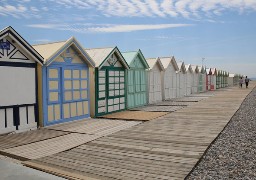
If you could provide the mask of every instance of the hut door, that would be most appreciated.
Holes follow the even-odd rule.
[[[107,97],[107,112],[112,112],[121,110],[125,109],[125,83],[124,78],[125,78],[124,74],[124,70],[107,70],[108,74],[108,89],[106,89],[107,91],[108,96]]]
[[[48,68],[47,77],[48,84],[47,111],[47,124],[53,124],[57,123],[61,121],[67,121],[81,118],[89,116],[89,112],[88,107],[89,109],[88,100],[89,99],[88,92],[88,71],[86,68],[76,67],[52,67]]]
[[[161,84],[160,73],[158,72],[154,72],[154,98],[155,102],[161,100],[162,96],[161,98]]]

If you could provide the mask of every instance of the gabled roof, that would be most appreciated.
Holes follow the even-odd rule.
[[[178,67],[180,72],[186,73],[186,68],[184,62],[180,61],[181,62],[177,62]]]
[[[211,68],[211,71],[213,75],[217,75],[217,69],[215,68]]]
[[[235,77],[235,74],[229,74],[229,77]]]
[[[10,26],[9,26],[0,31],[0,39],[4,38],[8,36],[14,40],[20,47],[21,48],[31,56],[33,57],[35,61],[42,65],[43,63],[43,58],[29,43],[24,39]]]
[[[190,71],[192,74],[193,72],[192,68],[190,64],[186,64],[185,66],[186,72]]]
[[[194,73],[199,73],[199,70],[197,65],[191,65],[191,67]]]
[[[122,54],[125,60],[129,66],[133,63],[137,56],[139,56],[142,61],[141,61],[145,68],[146,69],[150,68],[149,67],[149,66],[145,58],[140,49],[137,51],[132,51],[126,52],[122,52]]]
[[[120,58],[121,62],[126,69],[129,69],[129,65],[127,63],[119,50],[116,45],[116,47],[99,48],[95,48],[85,49],[85,50],[89,55],[95,62],[95,67],[101,68],[106,60],[114,53],[116,52]]]
[[[211,75],[212,73],[211,68],[208,68],[206,69],[207,75]]]
[[[199,72],[204,74],[206,72],[204,67],[202,66],[198,66],[198,68]]]
[[[161,62],[162,63],[165,70],[167,69],[170,64],[174,67],[175,71],[178,71],[179,69],[179,68],[175,59],[174,56],[170,56],[172,57],[159,57]]]
[[[78,54],[82,54],[85,58],[84,58],[87,63],[91,66],[94,67],[95,65],[94,61],[92,60],[88,54],[84,51],[82,46],[80,44],[75,38],[76,37],[72,37],[65,41],[63,41],[50,43],[34,45],[33,46],[44,58],[44,64],[46,64],[46,66],[50,65],[57,57],[69,47],[72,45],[74,45],[75,49],[80,53]]]
[[[150,70],[156,65],[154,64],[158,64],[160,68],[161,71],[165,70],[164,69],[163,64],[161,62],[159,57],[155,58],[147,58],[146,60],[149,66],[149,70]]]

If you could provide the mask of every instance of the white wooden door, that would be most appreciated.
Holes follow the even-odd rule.
[[[154,82],[154,102],[157,102],[162,100],[161,89],[161,81],[160,72],[154,71],[153,75],[154,77],[153,76]]]

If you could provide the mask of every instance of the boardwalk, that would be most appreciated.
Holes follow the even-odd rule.
[[[105,179],[184,179],[191,170],[210,144],[222,130],[237,110],[245,97],[253,89],[241,89],[234,87],[223,90],[216,91],[212,95],[198,101],[174,112],[158,118],[109,135],[79,146],[70,150],[34,160],[25,162],[25,165],[71,179],[84,179],[88,178]]]
[[[119,131],[136,125],[142,123],[138,121],[122,121],[118,120],[114,121],[103,119],[87,119],[85,120],[77,121],[70,123],[52,126],[39,130],[5,136],[0,137],[0,154],[8,156],[25,161],[26,160],[35,159],[55,154],[78,146],[96,139]]]

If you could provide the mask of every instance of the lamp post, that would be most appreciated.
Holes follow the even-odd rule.
[[[203,68],[203,63],[205,59],[203,56],[202,61],[202,66]]]

